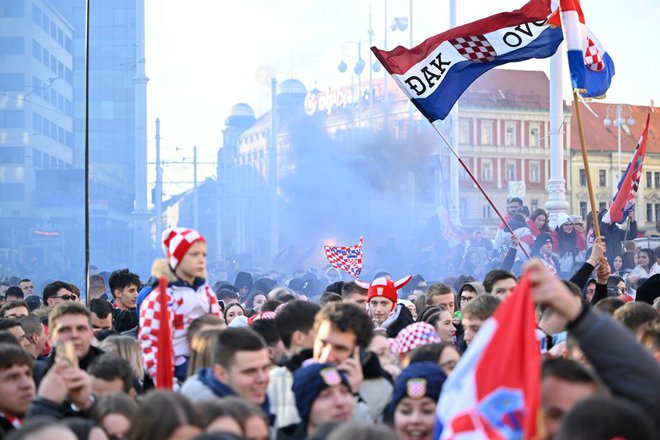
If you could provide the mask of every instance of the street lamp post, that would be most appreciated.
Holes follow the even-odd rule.
[[[608,105],[606,118],[602,121],[606,128],[612,126],[617,128],[617,151],[618,157],[617,166],[616,179],[613,179],[613,194],[616,193],[616,187],[621,178],[621,129],[623,128],[625,132],[629,133],[629,128],[634,125],[635,121],[632,117],[632,111],[630,106],[624,104]],[[613,120],[610,115],[615,115]]]

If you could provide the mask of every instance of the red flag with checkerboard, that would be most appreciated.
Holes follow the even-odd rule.
[[[362,255],[363,237],[360,237],[359,241],[357,244],[350,246],[333,246],[325,245],[324,248],[326,257],[331,265],[333,267],[344,271],[358,279],[362,269]]]

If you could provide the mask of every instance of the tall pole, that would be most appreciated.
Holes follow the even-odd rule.
[[[618,167],[615,175],[618,177],[614,180],[613,185],[613,194],[617,193],[616,192],[616,187],[618,183],[621,178],[621,126],[623,121],[622,110],[622,106],[617,104],[617,117],[616,121],[617,125],[617,135],[618,141],[617,145],[618,159]]]
[[[413,48],[413,1],[409,0],[409,48]],[[409,134],[409,138],[411,134],[413,126],[413,119],[414,111],[412,101],[409,101],[408,106]]]
[[[163,228],[162,219],[162,200],[163,196],[162,192],[163,188],[162,183],[162,175],[160,141],[161,140],[160,133],[160,119],[156,117],[156,134],[155,138],[156,144],[156,173],[155,196],[154,204],[155,206],[155,215],[156,237],[156,243],[158,243],[161,238]]]
[[[86,0],[85,45],[85,125],[84,176],[85,180],[84,185],[85,209],[84,213],[85,217],[85,289],[86,287],[85,296],[88,307],[91,300],[89,293],[90,257],[90,218],[89,203],[90,199],[89,188],[89,65],[90,31],[90,0]]]
[[[373,52],[369,49],[369,127],[372,132],[373,130],[373,101],[374,97],[373,84]],[[373,47],[373,38],[372,17],[371,4],[369,10],[369,27],[368,31],[369,39],[369,48]]]
[[[197,168],[198,164],[197,155],[197,146],[193,146],[193,185],[194,183],[193,192],[193,229],[198,230],[199,214],[199,194],[197,176]]]
[[[269,257],[271,262],[277,254],[279,245],[278,240],[279,231],[278,226],[279,219],[277,209],[277,186],[278,182],[277,169],[277,133],[279,109],[277,103],[277,80],[272,77],[271,84],[272,116],[271,123],[271,130],[270,145],[268,151],[268,174],[269,202],[270,206],[269,215]]]
[[[456,226],[461,224],[459,205],[460,203],[459,194],[459,163],[452,160],[450,163],[450,184],[449,211],[452,221]],[[460,156],[459,141],[459,105],[457,101],[450,115],[450,135],[452,144],[456,150],[456,154]],[[457,25],[457,7],[456,0],[450,0],[450,28],[455,28]]]
[[[146,102],[147,98],[146,87],[149,80],[145,73],[145,34],[144,17],[145,11],[144,0],[135,0],[136,10],[136,53],[135,74],[133,78],[134,88],[135,117],[134,128],[135,141],[134,156],[134,183],[135,203],[133,215],[133,270],[148,269],[146,265],[149,246],[149,234],[148,230],[149,220],[149,213],[147,209],[147,136],[146,132],[147,118]]]
[[[600,226],[594,193],[592,184],[586,144],[583,129],[581,114],[579,104],[578,93],[575,88],[573,91],[573,97],[574,107],[577,119],[584,167],[585,167],[585,173],[586,177],[591,208],[591,211],[593,218],[595,237],[600,237]]]
[[[388,104],[388,92],[387,69],[383,69],[384,73],[383,98],[383,131],[386,137],[387,136],[388,126],[388,111],[389,113]],[[384,45],[383,49],[386,50],[388,49],[387,42],[388,24],[387,9],[387,0],[384,0]]]
[[[548,181],[548,200],[545,205],[545,207],[549,215],[549,221],[551,225],[555,225],[558,213],[567,213],[569,209],[569,204],[565,196],[565,186],[566,182],[563,175],[563,147],[564,135],[562,127],[564,127],[563,122],[562,75],[564,51],[564,44],[562,43],[550,60],[550,127],[549,131],[550,145],[550,177]]]

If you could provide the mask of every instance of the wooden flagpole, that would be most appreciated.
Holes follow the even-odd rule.
[[[600,222],[598,218],[590,171],[585,140],[579,103],[579,97],[577,89],[573,89],[574,106],[577,118],[581,147],[583,161],[587,183],[594,226],[595,238],[600,237]]]
[[[514,235],[514,232],[508,223],[504,218],[494,203],[469,168],[455,150],[438,127],[434,123],[430,123],[440,136],[452,153],[469,176],[501,220],[512,235]],[[521,242],[520,249],[528,259],[532,259]]]

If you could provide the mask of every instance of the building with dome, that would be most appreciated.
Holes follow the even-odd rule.
[[[234,105],[224,125],[222,147],[218,152],[217,182],[202,185],[200,197],[211,197],[214,203],[200,202],[200,227],[212,243],[210,259],[240,258],[243,266],[291,270],[324,263],[322,244],[350,245],[365,236],[365,261],[382,267],[406,269],[402,264],[414,262],[413,270],[431,273],[446,259],[448,245],[461,234],[480,229],[493,236],[500,220],[463,170],[459,174],[459,217],[456,228],[448,222],[449,165],[454,159],[430,125],[397,89],[391,86],[385,100],[382,80],[373,82],[373,96],[350,87],[323,91],[309,90],[296,78],[273,84],[272,109],[259,117],[246,102]],[[504,214],[510,196],[520,196],[531,211],[545,206],[550,165],[548,77],[542,72],[495,69],[478,79],[460,99],[458,138],[454,142],[465,162]],[[611,179],[615,172],[614,133],[595,117],[587,116],[587,137],[598,206],[607,206],[611,196]],[[574,112],[569,104],[564,107],[564,176],[567,181],[566,198],[573,214],[585,217],[588,206]],[[652,130],[637,209],[640,230],[653,233],[660,215],[660,144]],[[631,106],[638,122],[624,139],[623,164],[627,164],[642,127],[642,117],[649,107]],[[440,127],[449,132],[449,119]],[[603,104],[591,104],[604,113]]]

